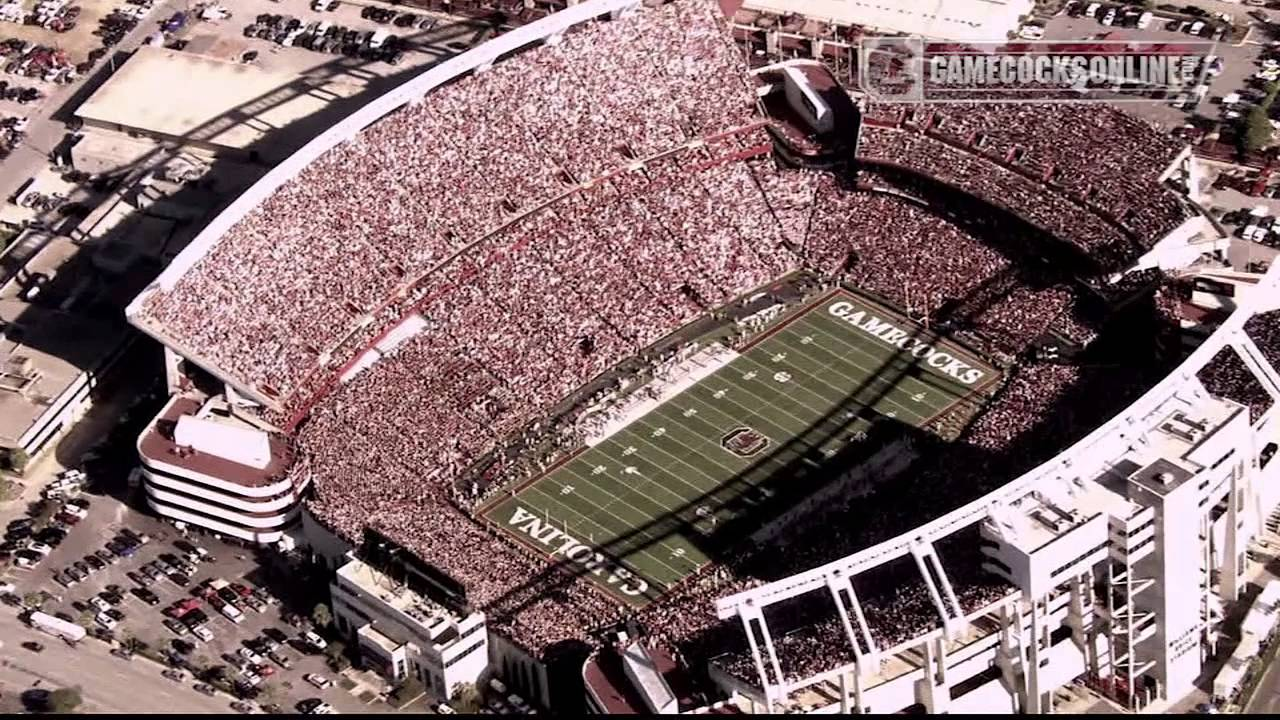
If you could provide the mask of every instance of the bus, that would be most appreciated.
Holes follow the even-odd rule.
[[[33,611],[27,620],[31,626],[74,643],[83,639],[87,634],[85,629],[81,626],[38,611]]]

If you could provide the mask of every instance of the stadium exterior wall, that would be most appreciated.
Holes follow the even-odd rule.
[[[527,25],[522,26],[445,61],[373,100],[323,132],[271,170],[234,201],[211,222],[126,309],[126,316],[132,324],[178,354],[191,360],[257,402],[274,407],[276,402],[255,388],[242,386],[232,375],[168,335],[163,329],[145,322],[141,316],[142,306],[153,292],[172,289],[181,278],[216,246],[224,234],[275,191],[326,152],[356,137],[362,130],[407,104],[419,102],[431,91],[469,73],[483,71],[504,56],[536,43],[550,40],[574,26],[604,15],[621,12],[639,5],[641,0],[587,0]]]

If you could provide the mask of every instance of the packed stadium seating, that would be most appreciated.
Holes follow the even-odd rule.
[[[1197,376],[1211,394],[1241,403],[1250,409],[1251,419],[1256,420],[1271,407],[1272,401],[1270,396],[1251,372],[1237,353],[1230,346],[1220,350],[1209,363],[1202,367]]]
[[[1172,193],[1156,191],[1160,178],[1180,152],[1179,144],[1115,109],[1070,105],[978,105],[956,104],[926,110],[894,105],[871,105],[859,142],[859,156],[870,161],[885,162],[921,171],[1012,211],[1062,239],[1077,245],[1105,269],[1120,269],[1134,253],[1148,248],[1184,220],[1188,213]],[[1077,143],[1095,139],[1084,153]]]

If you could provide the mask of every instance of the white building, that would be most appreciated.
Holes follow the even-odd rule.
[[[845,25],[859,25],[880,33],[914,35],[947,40],[984,41],[1005,40],[1008,33],[1017,29],[1020,17],[1032,13],[1034,3],[1030,0],[806,0],[800,3],[793,0],[746,0],[744,8],[783,14],[798,14],[815,19]]]
[[[134,334],[115,317],[79,310],[80,303],[68,295],[65,281],[58,276],[81,277],[74,261],[80,249],[70,238],[29,229],[0,253],[0,457],[1,466],[11,452],[33,458],[48,448],[92,407],[94,389],[128,348]]]
[[[458,685],[478,683],[488,666],[488,637],[483,612],[456,613],[413,588],[426,581],[413,577],[413,567],[405,565],[403,583],[348,553],[348,561],[338,569],[331,588],[334,617],[340,630],[355,641],[366,664],[393,682],[415,676],[432,697],[447,700]]]
[[[257,426],[235,412],[220,398],[205,400],[186,395],[174,395],[139,437],[137,446],[148,504],[162,516],[245,541],[264,543],[279,542],[287,529],[297,523],[305,482],[297,487],[284,475],[293,457],[286,439]]]

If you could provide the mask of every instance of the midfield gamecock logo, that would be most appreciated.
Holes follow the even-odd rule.
[[[769,443],[769,438],[757,431],[747,427],[737,427],[722,438],[721,444],[727,451],[744,458],[753,456],[766,448]]]

